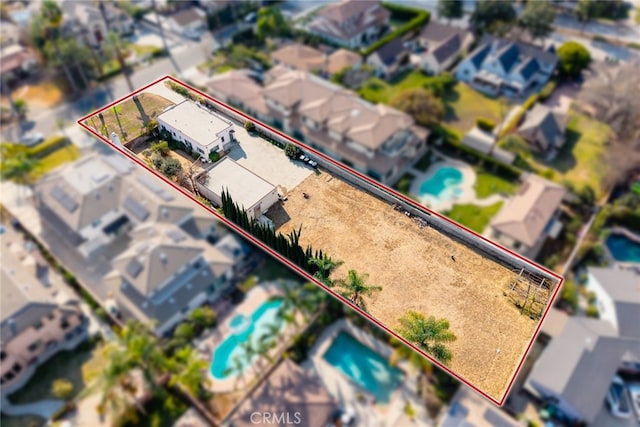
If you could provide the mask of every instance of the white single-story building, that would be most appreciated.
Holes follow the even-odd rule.
[[[262,215],[267,212],[272,205],[278,201],[278,194],[276,186],[237,163],[229,157],[225,157],[217,163],[206,173],[207,177],[205,184],[197,183],[200,193],[215,204],[221,206],[221,197],[223,192],[227,190],[234,202],[245,209],[250,219],[261,219]]]
[[[209,110],[205,107],[190,100],[186,100],[178,104],[167,108],[158,116],[157,121],[160,129],[169,132],[175,139],[184,143],[195,152],[207,159],[212,152],[220,152],[226,150],[233,141],[233,125],[231,121]]]

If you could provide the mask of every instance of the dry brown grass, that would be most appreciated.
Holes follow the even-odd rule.
[[[98,113],[85,120],[85,124],[110,139],[111,132],[115,132],[119,135],[120,139],[123,144],[136,138],[143,134],[145,130],[145,126],[151,119],[155,119],[162,111],[166,107],[174,103],[161,96],[148,93],[142,93],[138,95],[138,104],[131,97],[115,106],[102,111],[102,119]]]
[[[21,86],[12,93],[13,99],[24,99],[27,103],[27,105],[50,108],[60,103],[64,97],[63,91],[58,84],[52,81],[44,81],[37,84]]]
[[[409,310],[448,319],[452,330],[459,339],[449,345],[454,355],[450,368],[477,387],[498,400],[502,398],[518,364],[532,338],[538,321],[522,315],[503,293],[515,275],[511,271],[431,228],[419,228],[415,222],[386,203],[326,173],[311,176],[290,192],[284,206],[275,208],[270,213],[280,232],[287,233],[302,225],[301,243],[327,252],[332,258],[344,261],[344,265],[334,273],[336,278],[344,277],[349,269],[369,274],[368,283],[382,286],[383,290],[368,300],[367,311],[393,330],[398,327],[398,319]],[[302,197],[303,192],[310,195],[309,200]]]

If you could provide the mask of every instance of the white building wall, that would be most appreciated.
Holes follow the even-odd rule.
[[[597,302],[597,306],[599,313],[599,318],[608,322],[618,330],[616,311],[615,313],[615,305],[613,301],[602,285],[597,280],[592,274],[588,274],[588,281],[587,288],[596,294]]]

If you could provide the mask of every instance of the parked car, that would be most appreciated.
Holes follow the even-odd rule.
[[[631,399],[633,409],[639,422],[640,422],[640,383],[636,383],[629,385],[628,389]]]
[[[628,391],[624,382],[617,374],[613,379],[606,396],[606,406],[614,417],[621,418],[629,418],[631,415],[631,405]]]
[[[33,147],[43,142],[45,139],[44,135],[40,133],[36,132],[32,132],[30,133],[26,133],[20,140],[21,144],[25,145],[27,147]]]
[[[337,425],[338,420],[341,426],[348,427],[346,426],[351,426],[355,424],[356,413],[354,408],[348,406],[346,407],[337,409],[333,414],[332,417],[333,422]]]
[[[257,15],[256,12],[251,12],[245,16],[244,21],[247,23],[256,23],[257,19]]]

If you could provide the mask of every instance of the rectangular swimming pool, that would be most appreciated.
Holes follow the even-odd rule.
[[[340,332],[323,355],[324,360],[365,390],[373,395],[378,403],[388,403],[393,392],[398,388],[404,377],[403,371],[390,365],[387,359],[345,332]]]

